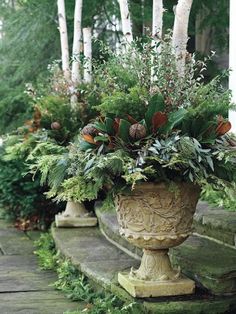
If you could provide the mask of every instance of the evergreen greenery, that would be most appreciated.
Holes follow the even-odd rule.
[[[98,193],[102,190],[116,193],[129,187],[134,188],[135,184],[146,180],[153,182],[165,181],[169,182],[178,181],[191,182],[203,187],[207,184],[211,184],[215,190],[221,190],[228,191],[235,188],[236,176],[235,150],[233,137],[226,134],[230,128],[230,124],[227,120],[227,114],[230,107],[230,93],[222,88],[220,84],[222,78],[218,77],[205,85],[202,80],[202,74],[206,64],[197,62],[193,59],[189,58],[184,77],[178,77],[174,57],[171,52],[168,36],[167,41],[162,43],[162,53],[156,57],[156,81],[153,85],[147,77],[151,74],[149,58],[153,51],[145,43],[142,50],[139,43],[137,49],[134,44],[127,53],[120,56],[114,61],[114,56],[104,64],[101,86],[106,85],[101,102],[96,108],[102,114],[95,121],[83,130],[79,142],[72,146],[68,155],[68,173],[69,177],[62,182],[57,191],[51,190],[48,195],[59,200],[67,200],[82,201],[99,197]],[[140,93],[128,93],[128,97],[133,98],[127,102],[124,96],[124,103],[119,93],[124,93],[130,90],[140,91],[140,84],[142,88]],[[118,64],[122,65],[120,72],[114,76],[114,71]],[[133,127],[140,133],[130,132]],[[119,74],[126,71],[125,76]],[[145,71],[139,70],[145,67]],[[132,112],[136,115],[131,116]]]
[[[37,174],[32,181],[32,176],[28,173],[29,169],[25,162],[29,147],[23,143],[23,145],[18,144],[19,136],[11,136],[4,140],[3,146],[0,149],[0,165],[1,169],[0,176],[0,206],[4,214],[5,218],[15,221],[18,227],[24,230],[25,229],[39,228],[43,229],[48,228],[55,214],[58,212],[59,208],[50,201],[46,200],[43,194],[47,190],[46,186],[42,187],[40,185],[40,179]],[[12,149],[15,144],[18,149]]]

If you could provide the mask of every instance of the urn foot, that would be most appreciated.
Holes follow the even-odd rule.
[[[95,217],[73,217],[69,216],[67,217],[62,214],[59,214],[55,216],[55,219],[56,227],[92,227],[97,225],[97,218]]]
[[[193,294],[195,290],[195,282],[181,275],[182,276],[175,280],[152,281],[148,281],[136,279],[131,277],[129,273],[118,273],[118,282],[128,293],[134,297],[141,297],[139,298],[152,297],[169,296],[182,295]]]
[[[93,216],[90,215],[90,214],[82,203],[68,202],[67,203],[65,212],[62,213],[55,216],[55,219],[56,227],[89,227],[96,226],[97,224],[97,218]]]
[[[168,296],[190,294],[194,293],[195,287],[195,282],[187,278],[180,274],[180,269],[174,270],[171,265],[168,253],[168,249],[152,250],[148,249],[144,249],[144,254],[143,254],[140,267],[136,270],[131,269],[130,273],[118,273],[118,280],[121,286],[130,293],[133,297],[149,297]]]

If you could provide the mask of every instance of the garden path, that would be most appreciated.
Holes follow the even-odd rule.
[[[56,280],[56,276],[54,272],[50,271],[41,271],[37,263],[37,258],[33,253],[35,249],[33,243],[34,233],[27,234],[8,225],[5,221],[0,219],[0,314],[62,314],[69,310],[71,311],[79,308],[80,304],[71,302],[59,292],[55,291],[51,284]]]

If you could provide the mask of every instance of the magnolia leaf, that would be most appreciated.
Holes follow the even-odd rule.
[[[127,120],[121,119],[120,120],[118,134],[121,139],[125,142],[129,141],[129,129],[131,125]]]
[[[88,134],[84,134],[83,136],[82,134],[83,139],[87,142],[91,144],[96,144],[93,137],[92,136]]]
[[[105,124],[100,122],[96,121],[93,125],[95,128],[103,132],[107,132],[107,129]]]
[[[85,151],[87,151],[89,149],[93,149],[95,146],[95,144],[90,144],[89,142],[85,141],[81,141],[80,144],[80,148]]]
[[[114,122],[113,123],[113,127],[115,131],[116,136],[118,134],[120,122],[120,118],[115,118]]]
[[[94,140],[96,143],[99,142],[108,142],[109,140],[109,138],[105,136],[96,136],[94,139]]]
[[[147,127],[151,132],[152,123],[152,119],[155,113],[157,112],[164,111],[165,107],[164,99],[162,95],[160,94],[155,94],[151,99],[149,103],[148,109],[145,115],[145,119]]]
[[[127,114],[127,118],[128,120],[131,124],[135,124],[139,122],[138,121],[134,119],[131,115]]]
[[[109,135],[113,135],[115,131],[114,128],[114,123],[113,119],[112,119],[108,117],[106,117],[105,122],[106,127],[106,131]]]
[[[221,136],[230,131],[231,127],[232,127],[230,122],[228,121],[224,122],[220,122],[217,128],[216,129],[216,134],[219,136]]]
[[[169,132],[182,121],[187,113],[187,110],[183,108],[182,108],[178,110],[169,114],[168,121],[166,124],[161,130],[162,133],[167,133]]]
[[[152,124],[153,132],[156,132],[158,128],[162,127],[163,126],[167,123],[168,119],[167,114],[162,112],[157,112],[153,115],[152,120]]]

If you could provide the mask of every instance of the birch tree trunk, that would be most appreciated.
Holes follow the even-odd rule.
[[[123,34],[127,43],[131,43],[133,40],[133,39],[130,14],[128,4],[128,0],[119,0],[120,11],[121,15],[122,27]]]
[[[232,102],[236,104],[236,57],[235,59],[236,53],[236,38],[235,34],[236,30],[236,21],[235,17],[236,7],[236,1],[234,0],[230,0],[230,26],[229,33],[230,37],[229,50],[229,66],[231,70],[230,72],[229,81],[229,88],[231,89],[232,93]],[[236,133],[236,111],[230,111],[229,114],[229,118],[232,125],[232,133],[233,131],[235,135]]]
[[[175,51],[177,62],[177,69],[180,77],[184,75],[185,66],[186,52],[186,47],[188,39],[188,27],[190,12],[193,0],[178,0],[178,3],[176,7],[174,26],[173,31],[173,35],[172,44]]]
[[[65,5],[64,0],[59,0],[57,1],[58,11],[59,31],[60,32],[61,52],[62,64],[62,68],[64,75],[65,79],[68,81],[70,80],[70,76],[69,57],[68,36],[67,29],[66,18],[65,9]]]
[[[81,81],[80,70],[80,58],[79,60],[80,54],[81,41],[82,33],[82,26],[81,28],[82,20],[82,14],[83,0],[76,0],[75,6],[74,17],[74,35],[73,39],[72,60],[72,82],[74,86],[78,85]]]
[[[163,0],[153,0],[153,12],[152,31],[152,46],[156,47],[156,46],[162,37],[163,19]],[[151,80],[152,82],[156,80],[155,79],[154,69],[152,66],[151,73]],[[160,46],[156,48],[154,48],[154,53],[158,53],[161,51],[161,47]],[[152,65],[154,62],[155,57],[153,55],[152,57]]]
[[[85,61],[84,72],[84,82],[87,83],[91,83],[92,79],[92,31],[91,27],[87,27],[89,28],[83,28],[83,32],[84,50],[84,55],[86,62]]]

